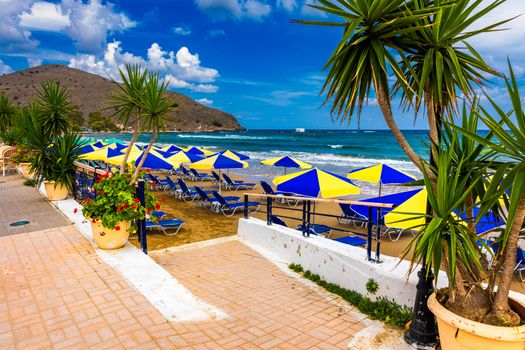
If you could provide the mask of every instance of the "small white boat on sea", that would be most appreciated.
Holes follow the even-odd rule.
[[[305,128],[296,128],[295,131],[296,132],[304,133],[305,132]]]

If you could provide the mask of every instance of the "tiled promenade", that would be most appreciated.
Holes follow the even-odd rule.
[[[0,349],[286,349],[346,349],[355,334],[364,328],[363,324],[351,316],[345,304],[332,295],[289,276],[259,254],[235,240],[204,247],[152,253],[153,257],[198,298],[222,310],[229,316],[225,319],[194,323],[167,322],[151,304],[114,269],[101,260],[89,242],[32,188],[20,187],[21,179],[11,176],[7,183],[0,184],[0,192],[9,199],[0,198],[2,214],[1,225],[10,220],[30,219],[33,228],[58,227],[30,232],[29,225],[17,232],[5,231],[5,226],[1,226],[0,250]]]
[[[24,186],[22,176],[18,175],[9,175],[4,177],[0,175],[0,237],[8,235],[34,231],[63,226],[68,225],[69,221],[65,217],[49,204],[47,200],[37,192],[35,188]],[[11,227],[9,223],[24,220],[30,221],[30,224],[16,227]]]

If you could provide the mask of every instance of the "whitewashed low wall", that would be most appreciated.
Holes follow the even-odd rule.
[[[392,299],[399,304],[412,307],[414,303],[417,280],[417,275],[414,271],[407,280],[407,272],[409,268],[409,262],[388,256],[382,255],[382,263],[367,262],[366,249],[343,244],[332,240],[317,236],[303,237],[299,231],[277,225],[268,226],[265,221],[253,218],[239,220],[238,233],[240,240],[263,254],[267,253],[278,257],[286,262],[299,264],[305,269],[319,275],[322,279],[348,289],[357,291],[363,294],[368,294],[365,286],[370,277],[380,285],[375,297],[382,296]]]

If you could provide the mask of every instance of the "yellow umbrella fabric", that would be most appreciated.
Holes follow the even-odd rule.
[[[427,193],[426,189],[422,189],[421,191],[390,211],[384,217],[384,221],[386,226],[402,229],[416,228],[424,224],[426,220],[424,216],[426,212],[427,198]]]
[[[305,170],[286,175],[280,176],[274,179],[273,182],[277,187],[278,191],[288,192],[311,197],[331,198],[336,197],[340,197],[360,193],[359,188],[348,179],[339,175],[315,168],[313,169]]]
[[[80,155],[79,159],[98,161],[106,161],[107,159],[107,153],[108,147],[103,147],[105,148],[99,148],[92,152],[90,152]]]
[[[122,149],[124,150],[121,150],[122,154],[114,157],[108,157],[106,160],[107,163],[115,165],[121,165],[123,159],[126,152],[126,149]],[[127,160],[127,164],[133,163],[139,158],[142,153],[142,151],[137,148],[132,148],[132,149]]]

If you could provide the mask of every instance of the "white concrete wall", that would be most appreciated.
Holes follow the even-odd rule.
[[[365,286],[369,278],[373,278],[379,284],[379,289],[374,297],[382,296],[392,299],[402,305],[413,307],[417,281],[417,275],[414,271],[407,280],[407,272],[409,268],[409,262],[388,256],[382,255],[382,263],[367,262],[366,249],[343,244],[332,240],[317,236],[303,237],[299,231],[277,225],[268,226],[266,222],[253,218],[239,220],[238,235],[241,241],[263,254],[268,253],[278,257],[288,263],[300,264],[303,268],[319,275],[322,279],[348,289],[357,291],[363,294],[368,294]],[[373,295],[368,295],[373,299]]]

